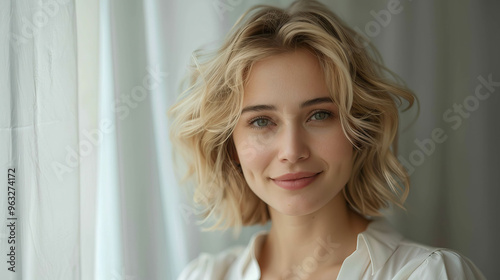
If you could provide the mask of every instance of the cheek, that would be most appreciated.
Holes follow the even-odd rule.
[[[246,135],[240,135],[244,137],[239,137],[235,139],[235,144],[238,155],[241,165],[245,168],[255,168],[259,166],[264,167],[264,163],[269,159],[272,143],[271,138],[263,134],[258,134],[246,133]]]
[[[324,135],[324,137],[318,137],[318,142],[313,146],[317,147],[317,154],[322,156],[325,160],[332,163],[336,163],[344,165],[352,165],[353,153],[354,155],[353,147],[341,129],[333,131],[328,135]]]
[[[237,126],[233,134],[233,138],[236,149],[243,173],[248,184],[252,187],[257,179],[262,176],[266,176],[266,169],[272,163],[273,147],[274,145],[272,136],[270,132],[260,131],[255,131],[239,127]]]

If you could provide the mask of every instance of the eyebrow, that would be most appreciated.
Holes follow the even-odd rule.
[[[255,105],[251,106],[244,107],[241,113],[242,114],[246,112],[255,111],[253,112],[266,111],[273,111],[277,109],[276,106],[272,105]],[[334,103],[332,99],[329,97],[320,97],[303,102],[300,106],[300,108],[302,108],[314,105],[325,103]]]

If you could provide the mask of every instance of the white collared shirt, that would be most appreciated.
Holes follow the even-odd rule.
[[[485,278],[476,266],[467,258],[449,249],[437,248],[423,245],[407,240],[390,226],[387,221],[381,219],[370,222],[366,230],[357,236],[357,248],[350,256],[345,259],[341,267],[337,280],[370,279],[413,279],[417,280],[448,279],[465,279],[469,280]],[[262,231],[253,235],[247,247],[237,246],[226,250],[216,255],[203,253],[197,258],[187,265],[177,280],[260,280],[260,270],[256,255],[258,255],[267,232]],[[300,266],[295,267],[293,275],[289,275],[290,279],[307,279],[308,274],[311,270],[304,261]]]

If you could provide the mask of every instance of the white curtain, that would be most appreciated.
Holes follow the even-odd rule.
[[[165,196],[160,186],[164,185],[165,172],[159,173],[160,169],[167,169],[166,164],[165,146],[160,144],[165,138],[165,128],[161,131],[161,126],[166,124],[162,112],[166,105],[160,93],[165,82],[167,75],[156,60],[155,48],[146,48],[154,45],[146,43],[149,37],[154,36],[154,29],[146,29],[147,21],[144,12],[147,7],[140,1],[101,1],[99,15],[99,76],[100,80],[99,93],[99,131],[103,138],[98,150],[97,193],[95,255],[95,279],[160,279],[167,273],[165,264],[167,260],[165,217],[168,204],[164,200]]]
[[[165,94],[168,74],[162,61],[162,39],[157,33],[161,27],[158,23],[159,14],[154,1],[101,1],[99,8],[99,117],[98,125],[102,140],[98,152],[95,247],[95,279],[163,279],[169,274],[167,263],[188,258],[183,252],[185,242],[179,228],[180,217],[176,214],[175,203],[169,201],[178,197],[171,165],[166,116],[168,101]]]
[[[25,0],[21,1],[5,1],[0,1],[0,175],[0,216],[2,220],[0,230],[0,279],[41,279],[45,280],[62,279],[80,279],[80,217],[79,161],[76,44],[74,2],[70,0],[46,1]]]

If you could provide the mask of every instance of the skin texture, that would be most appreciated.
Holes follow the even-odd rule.
[[[245,87],[242,115],[235,128],[233,135],[237,156],[247,183],[253,192],[268,205],[272,222],[272,227],[257,256],[261,270],[262,279],[276,279],[297,277],[301,279],[311,278],[320,279],[325,275],[330,279],[337,274],[344,259],[355,250],[357,234],[366,228],[368,221],[353,211],[348,207],[342,192],[351,175],[352,170],[354,150],[343,132],[339,118],[337,106],[332,102],[317,58],[305,49],[273,56],[255,63],[250,73],[249,80]],[[282,175],[304,171],[317,174],[309,185],[297,190],[288,190],[279,186],[274,179]],[[319,246],[321,240],[328,244],[328,248]],[[305,102],[319,99],[314,105]]]

